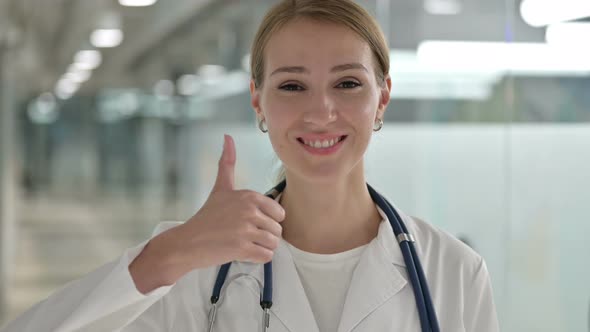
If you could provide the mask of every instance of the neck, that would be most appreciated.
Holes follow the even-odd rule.
[[[324,183],[313,182],[296,176],[287,172],[287,185],[281,197],[280,201],[286,212],[285,220],[281,224],[283,228],[282,236],[289,243],[302,250],[315,253],[328,254],[340,252],[352,249],[368,243],[376,237],[381,218],[371,198],[367,188],[362,167],[358,171],[336,181]]]

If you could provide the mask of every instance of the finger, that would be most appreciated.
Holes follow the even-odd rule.
[[[247,251],[248,252],[247,256],[244,261],[246,261],[259,264],[266,263],[272,260],[274,253],[273,251],[266,248],[262,246],[255,244],[251,244]]]
[[[271,198],[261,194],[258,196],[257,204],[258,208],[265,214],[277,222],[282,222],[285,218],[286,213],[284,209],[278,202]]]
[[[261,212],[259,217],[255,219],[254,218],[253,224],[259,229],[264,230],[269,232],[275,236],[280,238],[282,234],[282,227],[280,223]]]
[[[236,154],[235,145],[233,139],[230,135],[224,135],[224,142],[222,154],[219,161],[217,177],[212,191],[234,190],[234,174],[235,170]]]
[[[250,240],[255,244],[270,250],[274,251],[278,247],[280,240],[277,236],[265,230],[259,229],[254,231],[250,237]]]

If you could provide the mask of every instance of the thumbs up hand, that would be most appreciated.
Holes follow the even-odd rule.
[[[185,274],[195,269],[219,265],[232,261],[243,261],[257,263],[265,263],[271,261],[275,250],[278,246],[282,231],[281,223],[285,217],[285,211],[278,202],[262,194],[249,190],[234,190],[234,179],[236,156],[235,144],[231,136],[225,134],[223,151],[219,163],[216,181],[208,199],[197,213],[186,222],[153,238],[130,266],[130,271],[138,289],[145,293],[162,285],[173,284]],[[142,271],[162,271],[162,275],[147,281]]]
[[[262,194],[249,190],[235,190],[234,186],[236,155],[235,145],[232,136],[225,135],[223,152],[219,162],[218,172],[215,184],[207,200],[203,206],[187,223],[187,227],[199,229],[195,233],[191,242],[199,242],[203,245],[202,250],[207,251],[205,256],[203,251],[197,256],[210,258],[206,260],[201,259],[205,266],[218,265],[235,260],[262,263],[270,261],[274,251],[278,245],[282,230],[280,223],[285,217],[285,212],[278,202]]]

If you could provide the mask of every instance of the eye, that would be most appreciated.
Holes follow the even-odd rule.
[[[279,89],[287,91],[303,91],[304,89],[303,87],[297,84],[293,83],[289,83],[280,86]]]
[[[359,82],[348,80],[349,81],[344,81],[338,84],[337,87],[343,88],[346,89],[352,89],[358,87],[362,86],[361,85]]]

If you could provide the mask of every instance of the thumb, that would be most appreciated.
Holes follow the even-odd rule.
[[[212,191],[234,190],[234,173],[236,158],[236,154],[235,145],[233,139],[230,135],[224,135],[224,142],[223,149],[221,157],[219,161],[218,170],[216,181]]]

